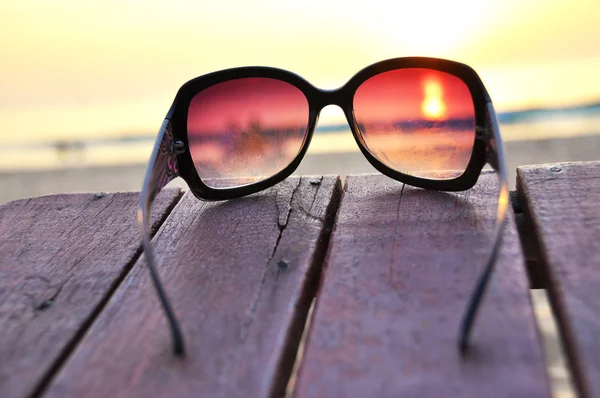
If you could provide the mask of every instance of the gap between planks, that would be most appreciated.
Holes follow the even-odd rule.
[[[548,296],[548,287],[549,283],[547,267],[542,264],[539,251],[540,245],[538,237],[534,230],[530,216],[524,208],[523,201],[519,191],[510,191],[510,200],[515,217],[517,231],[525,261],[530,287],[530,292],[536,323],[542,344],[547,370],[552,391],[554,396],[563,398],[574,397],[575,393],[572,375],[568,364],[563,337],[559,330],[557,316]]]
[[[452,381],[454,389],[474,392],[483,381],[480,373],[501,370],[501,375],[489,376],[502,383],[503,378],[518,376],[521,386],[542,394],[548,389],[540,384],[546,373],[541,351],[531,344],[537,338],[532,311],[527,315],[526,307],[516,313],[498,303],[511,304],[518,299],[528,303],[529,282],[523,268],[516,269],[513,260],[518,260],[521,251],[514,231],[511,245],[506,246],[502,256],[502,263],[513,267],[519,277],[507,272],[494,285],[507,295],[492,294],[486,299],[488,308],[492,300],[498,311],[487,311],[481,315],[490,321],[483,322],[477,331],[495,344],[482,346],[470,362],[458,368],[452,362],[464,364],[455,358],[453,324],[458,318],[446,313],[467,294],[461,287],[472,268],[438,266],[438,257],[456,253],[456,265],[463,261],[464,234],[451,228],[458,222],[463,224],[470,237],[480,238],[475,231],[480,225],[470,220],[468,212],[485,217],[483,204],[492,193],[493,185],[483,184],[473,191],[459,194],[429,193],[410,188],[407,198],[407,218],[403,220],[402,239],[395,239],[398,232],[393,219],[396,215],[401,187],[380,177],[367,181],[356,177],[351,190],[347,180],[324,271],[324,278],[315,309],[315,319],[310,328],[305,355],[297,375],[296,396],[319,396],[336,391],[353,394],[377,391],[390,393],[429,392],[442,385],[440,379],[430,379],[431,383],[412,383],[422,367],[431,376],[437,373]],[[448,326],[441,329],[426,323],[422,332],[417,326],[426,311],[429,319]],[[504,360],[520,367],[526,374],[511,372],[501,365]],[[468,366],[484,357],[490,359],[490,369]],[[506,335],[497,329],[520,318],[519,327],[511,326]],[[399,273],[390,287],[389,258],[395,263],[394,274]],[[426,276],[429,272],[450,273],[435,281]],[[411,377],[399,379],[393,369],[399,366]],[[416,250],[414,245],[423,245],[437,250]],[[468,256],[484,255],[482,249],[474,253],[468,249]],[[437,228],[448,228],[450,240]],[[357,262],[368,262],[370,267],[358,267]],[[513,344],[513,335],[519,343],[523,339],[523,347]],[[443,387],[447,392],[453,387],[445,383]],[[430,304],[440,300],[442,308]],[[483,179],[493,183],[490,176],[485,175]],[[408,294],[411,288],[418,297]],[[355,344],[363,338],[365,344]],[[515,388],[504,384],[503,389]],[[506,344],[507,350],[497,348]],[[420,272],[414,271],[416,262]],[[411,212],[412,208],[425,210]],[[366,208],[365,200],[371,200]]]
[[[143,267],[144,260],[140,259],[126,280],[127,295],[115,294],[59,373],[55,376],[46,392],[50,396],[75,396],[91,388],[99,395],[109,392],[130,396],[145,392],[155,395],[162,392],[199,394],[203,390],[212,389],[233,394],[239,391],[234,383],[242,382],[248,396],[281,396],[289,378],[307,313],[316,290],[323,260],[339,202],[340,180],[329,176],[321,179],[302,179],[302,189],[295,189],[300,181],[289,180],[265,192],[239,200],[213,204],[202,203],[188,194],[184,197],[153,241],[162,271],[162,277],[174,303],[178,303],[183,329],[188,336],[186,361],[174,361],[167,341],[161,312],[153,310],[157,303],[143,299],[150,286]],[[110,363],[115,354],[122,357],[118,367]],[[268,274],[265,283],[264,262],[258,259],[268,260]],[[257,295],[270,297],[256,306]],[[254,361],[261,366],[248,366],[245,361]],[[154,324],[161,326],[161,330],[154,334]],[[246,327],[247,316],[255,320]],[[113,378],[109,386],[100,381]],[[216,247],[219,251],[213,256],[208,256]],[[203,267],[190,267],[201,261]],[[289,264],[283,268],[278,264],[284,261]],[[138,328],[138,321],[144,323],[145,328]],[[273,256],[273,245],[278,246]],[[127,338],[126,331],[134,333]],[[254,387],[256,394],[248,393]]]
[[[103,310],[110,299],[125,279],[144,251],[140,240],[140,245],[138,249],[124,267],[122,272],[115,280],[104,296],[93,310],[83,322],[80,328],[70,339],[49,368],[28,397],[37,398],[43,396],[46,390],[56,375],[68,360],[91,326]],[[151,239],[155,236],[172,211],[179,202],[183,195],[183,190],[176,188],[177,193],[159,219],[154,221],[150,231]]]
[[[552,309],[552,313],[560,327],[560,335],[571,370],[573,382],[580,396],[593,396],[598,386],[598,363],[594,355],[597,339],[594,326],[598,324],[594,316],[595,294],[594,283],[597,279],[597,271],[587,265],[598,259],[597,242],[598,230],[596,204],[600,186],[598,182],[600,162],[570,162],[540,165],[523,166],[518,169],[517,188],[521,196],[527,200],[523,202],[526,215],[540,241],[539,250],[540,266],[546,269],[548,284],[548,293]]]

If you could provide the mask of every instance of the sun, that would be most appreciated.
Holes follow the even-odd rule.
[[[432,80],[426,80],[424,84],[424,98],[421,107],[422,114],[427,119],[431,119],[436,120],[445,117],[446,113],[446,106],[443,100],[443,92],[442,87],[439,81],[431,79]]]
[[[445,112],[445,105],[441,102],[439,98],[431,98],[425,100],[422,105],[422,109],[424,116],[430,119],[439,119],[444,116]]]

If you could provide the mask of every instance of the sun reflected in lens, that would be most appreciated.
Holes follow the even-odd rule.
[[[380,73],[368,79],[359,86],[353,98],[354,113],[359,133],[368,151],[378,160],[391,169],[420,178],[447,180],[456,178],[462,174],[469,163],[475,139],[475,114],[472,96],[466,83],[459,78],[445,72],[422,68],[404,68]]]
[[[443,93],[441,83],[437,80],[431,79],[424,82],[424,98],[421,106],[421,110],[425,118],[430,119],[443,119],[446,115],[446,106],[443,100]]]

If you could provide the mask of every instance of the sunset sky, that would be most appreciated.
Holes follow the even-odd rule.
[[[480,74],[499,110],[513,110],[541,106],[566,106],[600,100],[600,7],[597,0],[546,0],[360,1],[265,1],[231,2],[124,0],[83,1],[75,0],[2,0],[0,9],[0,143],[13,143],[60,137],[91,137],[155,133],[180,85],[191,78],[215,70],[242,65],[270,65],[292,70],[322,88],[333,88],[341,85],[361,68],[383,59],[404,56],[434,56],[456,60],[473,66]]]

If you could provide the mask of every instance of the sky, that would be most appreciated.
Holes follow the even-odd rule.
[[[600,7],[595,0],[545,0],[361,1],[219,1],[215,2],[132,0],[2,0],[0,8],[0,143],[15,143],[61,138],[95,137],[156,133],[178,89],[185,81],[208,72],[235,66],[266,65],[292,70],[321,88],[334,88],[342,85],[360,69],[383,59],[406,56],[430,56],[450,59],[469,64],[480,74],[498,110],[516,110],[534,107],[578,105],[600,100]]]

